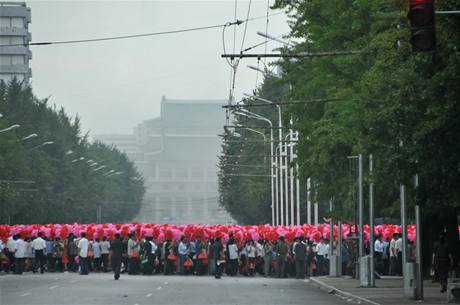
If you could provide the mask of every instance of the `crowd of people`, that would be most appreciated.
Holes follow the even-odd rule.
[[[70,233],[67,239],[45,237],[41,231],[34,237],[22,238],[20,234],[9,237],[5,244],[0,240],[2,271],[20,274],[24,272],[79,272],[83,275],[93,272],[103,272],[114,271],[116,279],[121,273],[151,275],[155,274],[204,275],[213,275],[218,279],[224,273],[230,276],[271,276],[280,278],[291,277],[302,278],[306,276],[323,275],[328,274],[329,254],[329,240],[322,238],[317,242],[299,237],[289,242],[282,235],[274,242],[265,239],[237,242],[231,234],[226,244],[220,237],[205,240],[198,238],[189,240],[183,236],[177,240],[156,241],[152,236],[137,238],[134,232],[123,238],[117,233],[111,242],[106,237],[89,239],[83,231],[78,237]],[[345,262],[354,255],[347,250],[344,257]],[[344,249],[348,249],[347,243],[344,243]],[[345,270],[352,268],[346,264]]]
[[[78,272],[84,276],[92,272],[114,272],[114,278],[119,279],[121,273],[151,275],[157,274],[172,275],[213,275],[218,279],[224,274],[231,276],[260,276],[281,278],[292,277],[302,279],[306,277],[325,275],[329,274],[329,258],[331,254],[338,255],[340,250],[342,274],[356,277],[358,272],[358,239],[352,236],[342,241],[340,249],[336,239],[331,248],[328,239],[322,238],[316,241],[302,237],[297,237],[291,240],[281,236],[276,240],[261,239],[257,240],[249,239],[237,241],[231,233],[225,241],[219,237],[204,239],[200,237],[187,239],[184,235],[177,239],[156,240],[151,236],[139,236],[132,232],[123,237],[117,232],[110,242],[107,236],[88,238],[85,231],[76,236],[71,232],[64,240],[60,236],[48,237],[38,231],[35,237],[24,237],[19,234],[7,237],[6,241],[0,240],[0,272],[20,274],[24,272]],[[394,233],[391,239],[379,235],[375,236],[374,248],[375,270],[382,275],[402,275],[402,260],[403,242],[401,233]],[[452,263],[452,257],[445,240],[445,235],[441,234],[440,239],[435,245],[433,253],[433,267],[437,278],[441,284],[441,293],[446,290],[447,274]],[[407,256],[408,262],[415,261],[415,244],[409,239]],[[370,245],[366,239],[364,252],[369,253]]]

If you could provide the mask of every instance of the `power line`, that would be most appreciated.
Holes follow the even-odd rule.
[[[196,31],[218,28],[234,25],[240,25],[250,21],[259,19],[266,18],[266,16],[261,16],[246,20],[245,21],[239,20],[234,21],[236,22],[229,22],[224,24],[220,24],[207,26],[197,27],[182,29],[166,31],[148,33],[116,36],[96,38],[89,39],[73,40],[56,41],[42,42],[34,42],[19,44],[4,45],[0,45],[0,47],[26,46],[38,46],[47,45],[70,44],[83,43],[105,41],[127,39],[162,35],[182,33]],[[283,12],[279,12],[271,15],[274,16]]]

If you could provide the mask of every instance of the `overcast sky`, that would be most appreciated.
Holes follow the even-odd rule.
[[[161,97],[192,99],[227,99],[230,83],[230,67],[220,56],[223,52],[221,28],[202,31],[124,40],[63,45],[37,46],[31,47],[34,56],[31,61],[32,73],[32,83],[35,93],[40,97],[51,97],[51,102],[59,106],[63,106],[70,115],[78,114],[82,118],[83,129],[94,134],[120,133],[124,134],[131,133],[133,128],[143,120],[159,116]],[[33,12],[30,30],[34,42],[93,38],[145,33],[221,24],[233,20],[235,0],[223,1],[62,1],[32,1],[26,2]],[[256,87],[256,72],[247,68],[247,64],[257,65],[256,58],[241,61],[236,80],[236,97],[241,97],[243,92],[249,92]],[[259,19],[248,23],[245,48],[265,40],[255,32],[265,30],[266,19]],[[270,17],[268,33],[275,36],[289,32],[284,13]],[[266,15],[267,1],[253,0],[249,17],[257,17]],[[245,19],[249,2],[238,0],[238,19]],[[233,28],[226,31],[227,48],[233,49]],[[237,28],[237,52],[240,48],[244,28],[243,24]],[[271,41],[268,46],[268,52],[280,45]],[[253,50],[264,53],[263,46]],[[263,78],[259,75],[259,83]]]

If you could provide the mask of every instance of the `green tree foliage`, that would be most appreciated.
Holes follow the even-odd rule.
[[[311,58],[283,63],[283,79],[293,87],[284,97],[299,100],[313,98],[337,98],[341,101],[291,107],[289,111],[294,116],[296,128],[301,132],[299,159],[303,176],[313,178],[319,201],[323,207],[330,198],[334,198],[336,213],[342,217],[349,217],[352,205],[347,177],[350,173],[346,156],[360,154],[366,156],[372,152],[375,159],[376,217],[399,217],[399,183],[408,185],[409,216],[416,201],[421,205],[423,214],[431,225],[424,231],[429,240],[435,239],[434,233],[446,227],[452,238],[458,242],[457,223],[460,188],[460,126],[458,118],[460,109],[460,90],[458,74],[460,70],[460,22],[457,16],[440,16],[436,18],[437,53],[413,53],[409,44],[410,26],[407,18],[408,2],[393,0],[333,0],[329,1],[313,0],[308,1],[276,0],[275,8],[284,8],[290,15],[291,35],[302,42],[296,47],[283,52],[363,50],[365,54],[361,56],[346,56]],[[460,0],[438,0],[436,4],[436,10],[454,10],[460,8]],[[418,173],[420,185],[415,190],[412,178]]]
[[[30,87],[26,87],[14,80],[10,84],[0,83],[0,112],[3,116],[0,120],[0,129],[16,124],[21,124],[20,128],[0,133],[0,222],[10,221],[16,223],[79,222],[95,222],[97,206],[102,208],[102,221],[115,222],[131,220],[138,213],[144,192],[143,182],[133,164],[126,156],[115,148],[98,142],[90,143],[87,136],[82,134],[79,117],[70,118],[62,108],[58,109],[48,103],[47,99],[41,100],[34,96]],[[39,135],[26,140],[22,139],[33,132]],[[20,181],[33,181],[33,184],[18,183]],[[47,141],[52,141],[52,145],[40,145]],[[100,165],[105,167],[95,171]],[[95,161],[99,164],[91,166]],[[107,174],[112,169],[111,175]]]

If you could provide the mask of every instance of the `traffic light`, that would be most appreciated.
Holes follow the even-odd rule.
[[[426,52],[435,51],[436,47],[435,22],[434,0],[410,0],[410,9],[408,15],[411,25],[411,35],[410,42],[412,45],[413,52]]]

